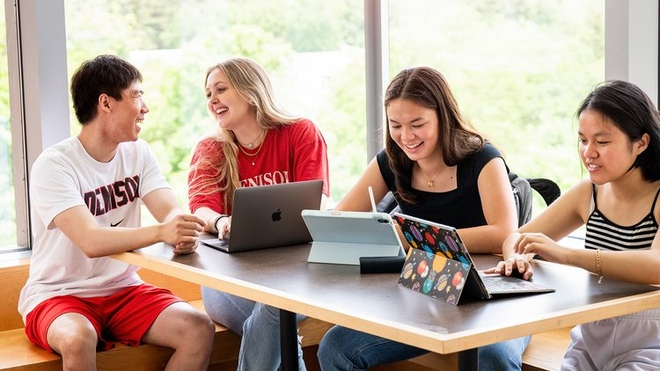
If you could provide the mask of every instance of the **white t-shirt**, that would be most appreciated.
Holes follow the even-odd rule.
[[[29,277],[21,292],[18,304],[18,309],[24,320],[29,312],[41,302],[54,296],[71,295],[83,297],[106,296],[126,287],[141,284],[141,280],[136,273],[138,267],[107,257],[89,258],[51,222],[56,216],[67,209],[78,206],[86,206],[95,218],[99,226],[140,227],[141,197],[156,189],[169,187],[153,154],[144,140],[119,144],[116,156],[109,163],[101,163],[95,160],[87,153],[77,137],[71,137],[44,150],[32,166],[30,180],[31,216],[34,240]]]

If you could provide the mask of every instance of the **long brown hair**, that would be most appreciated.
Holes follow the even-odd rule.
[[[438,144],[441,149],[446,166],[454,166],[468,156],[482,149],[484,145],[484,138],[462,117],[455,99],[443,75],[434,69],[427,67],[418,67],[403,70],[396,75],[389,85],[385,94],[384,105],[385,109],[392,100],[399,99],[406,99],[427,108],[433,109],[437,114],[439,126],[439,137]],[[395,176],[396,193],[406,202],[415,204],[416,200],[412,192],[412,171],[414,163],[390,136],[389,121],[386,110],[386,149],[390,167]]]
[[[250,59],[240,57],[229,59],[210,67],[207,71],[204,82],[206,84],[209,75],[216,70],[222,71],[230,83],[236,90],[250,105],[255,114],[258,125],[266,130],[293,123],[301,119],[289,114],[276,102],[271,83],[264,69],[256,62]],[[199,195],[207,195],[220,191],[223,195],[223,202],[226,210],[230,210],[233,199],[234,190],[240,187],[239,171],[237,162],[238,146],[235,134],[230,130],[222,129],[216,123],[217,129],[211,137],[221,144],[222,153],[207,153],[191,165],[189,176],[189,199]],[[206,170],[213,169],[211,176],[199,177],[198,170]],[[215,184],[219,184],[219,190],[216,189]]]

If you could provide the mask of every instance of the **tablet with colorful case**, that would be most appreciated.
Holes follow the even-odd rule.
[[[399,281],[401,285],[452,304],[458,304],[461,295],[464,291],[471,295],[484,299],[490,299],[499,295],[509,295],[553,292],[554,289],[542,286],[529,281],[514,277],[495,275],[485,275],[477,271],[471,257],[456,228],[395,212],[393,218],[401,227],[403,234],[411,248],[408,253]]]

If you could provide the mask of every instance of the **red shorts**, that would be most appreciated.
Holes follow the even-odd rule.
[[[172,304],[183,300],[165,289],[146,284],[125,288],[110,296],[83,298],[69,295],[50,298],[36,306],[26,317],[25,333],[32,342],[45,349],[53,352],[47,341],[47,332],[49,327],[56,318],[65,313],[79,313],[88,319],[96,330],[99,338],[98,350],[107,350],[112,348],[116,342],[132,346],[139,345],[143,336],[163,310]]]

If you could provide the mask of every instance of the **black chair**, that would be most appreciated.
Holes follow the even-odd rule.
[[[549,179],[543,178],[526,178],[532,188],[541,195],[545,202],[548,207],[552,203],[561,195],[561,191],[558,185],[553,181]]]

